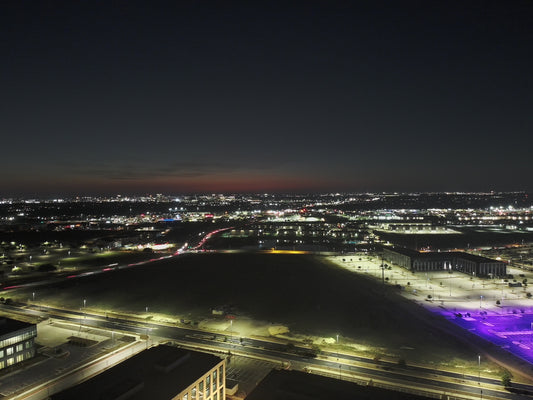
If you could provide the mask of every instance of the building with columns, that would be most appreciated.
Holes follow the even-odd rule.
[[[462,272],[469,275],[488,278],[505,277],[507,274],[507,263],[463,252],[421,252],[401,247],[383,248],[383,259],[389,262],[414,272],[437,271],[445,270]]]

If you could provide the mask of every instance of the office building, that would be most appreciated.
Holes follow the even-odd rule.
[[[35,338],[37,335],[37,325],[8,318],[0,318],[0,370],[10,367],[25,360],[27,360],[35,356]]]
[[[53,400],[75,399],[80,400],[90,399],[167,400],[225,400],[225,385],[226,367],[225,360],[210,354],[182,349],[167,345],[160,345],[143,351],[87,381],[52,396]]]

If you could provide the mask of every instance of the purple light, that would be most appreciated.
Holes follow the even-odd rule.
[[[533,309],[520,308],[510,309],[504,310],[499,314],[489,314],[484,311],[462,310],[458,310],[454,312],[448,311],[440,311],[439,313],[451,321],[465,330],[477,335],[529,362],[533,364]]]

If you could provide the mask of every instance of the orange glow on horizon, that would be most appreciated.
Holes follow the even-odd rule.
[[[84,177],[80,179],[48,181],[43,189],[49,192],[64,193],[162,193],[243,193],[294,192],[310,192],[330,190],[336,190],[336,182],[319,177],[315,179],[307,177],[253,174],[249,175],[229,176],[203,176],[195,178],[183,178],[155,177],[151,179],[99,179]],[[43,181],[30,185],[37,191],[41,190]]]

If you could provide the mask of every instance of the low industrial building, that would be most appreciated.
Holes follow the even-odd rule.
[[[35,338],[37,335],[37,326],[34,324],[3,317],[0,320],[0,370],[10,367],[16,364],[29,359],[35,356]]]
[[[463,252],[419,252],[414,250],[401,247],[383,248],[383,259],[389,262],[414,272],[439,271],[445,270],[462,272],[473,276],[494,278],[499,277],[505,277],[507,274],[507,263]]]
[[[143,399],[158,400],[191,400],[195,399],[212,400],[225,400],[226,392],[225,388],[226,368],[225,360],[211,354],[187,350],[167,345],[160,345],[143,351],[123,362],[80,384],[52,396],[52,400],[81,399],[118,399],[139,400]]]

